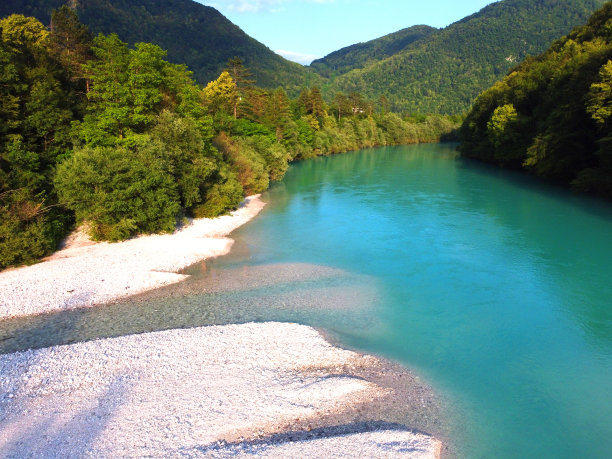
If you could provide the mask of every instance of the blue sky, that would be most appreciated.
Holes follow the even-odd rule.
[[[444,27],[473,13],[494,1],[492,0],[195,0],[201,3],[214,7],[251,36],[278,53],[292,60],[305,64],[312,60],[349,45],[370,40],[413,25],[424,24],[436,27]]]

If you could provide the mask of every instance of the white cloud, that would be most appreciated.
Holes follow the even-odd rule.
[[[224,8],[241,13],[253,13],[263,11],[277,12],[283,10],[283,5],[291,2],[300,1],[319,3],[328,3],[336,0],[209,0],[198,0],[204,4],[219,9],[224,9]]]
[[[319,57],[314,55],[308,54],[299,53],[285,50],[276,50],[275,52],[285,58],[294,62],[304,65],[309,65],[311,62]]]

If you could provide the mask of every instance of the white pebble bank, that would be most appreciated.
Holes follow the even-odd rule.
[[[57,252],[46,261],[30,266],[0,272],[0,319],[94,305],[112,301],[120,298],[181,281],[186,277],[176,272],[203,259],[223,255],[229,252],[233,241],[225,236],[257,215],[265,205],[258,195],[247,198],[243,206],[229,215],[211,219],[198,219],[172,234],[148,235],[116,243],[92,243],[83,233],[72,235],[66,248]]]
[[[374,366],[378,359],[331,346],[312,328],[294,324],[270,323],[220,326],[140,334],[0,355],[0,458],[231,457],[305,457],[309,458],[372,457],[439,458],[441,445],[437,439],[396,426],[364,427],[363,423],[322,427],[317,421],[390,395],[389,390],[346,372],[344,368]],[[201,219],[170,235],[144,236],[120,243],[94,243],[81,233],[73,234],[65,248],[40,264],[0,272],[0,320],[104,303],[182,280],[176,272],[200,260],[228,253],[233,241],[225,236],[257,215],[265,204],[256,196],[247,199],[245,205],[230,215],[211,220]]]
[[[35,457],[227,457],[231,456],[286,457],[437,457],[440,445],[431,437],[401,429],[325,436],[306,440],[265,441],[266,437],[282,432],[295,419],[316,421],[318,417],[386,395],[385,389],[342,372],[343,365],[367,365],[377,359],[331,346],[312,328],[294,324],[264,323],[165,331],[100,340],[0,356],[0,457],[14,458]]]

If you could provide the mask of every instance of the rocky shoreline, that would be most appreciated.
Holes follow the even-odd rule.
[[[388,457],[439,458],[443,449],[441,441],[424,432],[440,432],[440,410],[432,390],[413,375],[377,358],[333,346],[311,327],[284,323],[249,324],[169,330],[117,337],[0,355],[0,457],[9,457],[311,457]],[[232,242],[226,235],[252,218],[265,206],[256,196],[232,215],[213,220],[199,220],[172,235],[146,236],[118,244],[92,243],[78,234],[66,248],[41,264],[0,273],[0,320],[80,307],[104,307],[102,303],[183,279],[176,271],[205,258],[229,252]]]
[[[314,329],[294,324],[265,323],[206,327],[186,330],[173,330],[92,341],[0,356],[1,391],[0,404],[0,438],[5,438],[0,450],[1,457],[171,457],[284,456],[292,451],[300,457],[424,457],[438,457],[441,445],[439,441],[428,435],[411,431],[398,424],[380,421],[375,417],[378,404],[385,404],[388,397],[398,398],[392,387],[379,385],[362,376],[364,372],[372,372],[380,364],[376,358],[331,346]],[[422,393],[416,404],[431,403],[430,394]]]
[[[7,270],[0,273],[0,319],[58,311],[101,304],[181,281],[186,277],[177,273],[182,269],[204,259],[223,255],[229,252],[233,242],[227,235],[256,216],[265,205],[258,195],[246,198],[243,206],[230,214],[213,219],[197,219],[172,234],[147,235],[116,243],[92,242],[83,231],[78,231],[69,237],[65,247],[43,262],[30,266]]]

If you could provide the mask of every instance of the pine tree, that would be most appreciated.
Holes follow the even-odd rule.
[[[84,64],[93,57],[92,48],[93,39],[87,27],[79,22],[78,16],[74,10],[65,5],[59,9],[53,11],[51,18],[50,49],[52,55],[59,60],[62,65],[69,73],[73,81],[82,83],[85,87],[85,91],[88,91],[89,86],[89,82],[85,77]]]
[[[227,66],[223,71],[227,71],[232,78],[236,85],[238,96],[234,102],[233,110],[234,114],[234,119],[237,119],[238,115],[238,107],[241,101],[253,87],[255,81],[252,78],[252,72],[244,66],[242,59],[235,57],[228,60]]]

